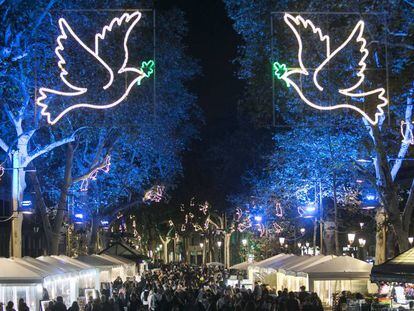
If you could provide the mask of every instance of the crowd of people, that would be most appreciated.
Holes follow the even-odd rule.
[[[44,311],[168,311],[216,311],[253,311],[257,310],[270,311],[278,310],[285,311],[294,311],[298,310],[309,311],[323,311],[322,303],[316,293],[307,292],[303,286],[298,293],[290,292],[286,289],[276,293],[263,284],[255,283],[252,289],[237,285],[233,287],[226,286],[225,282],[228,276],[227,271],[220,267],[209,267],[205,266],[197,267],[184,264],[170,264],[157,269],[150,270],[143,274],[140,280],[128,280],[124,282],[118,277],[112,284],[112,291],[102,290],[99,298],[88,297],[84,307],[80,308],[76,301],[67,309],[61,297],[57,297],[56,301],[51,301]],[[5,311],[14,311],[13,306]],[[28,311],[20,308],[16,311]]]

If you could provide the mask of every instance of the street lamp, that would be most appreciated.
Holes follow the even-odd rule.
[[[254,220],[259,223],[262,221],[262,216],[258,215],[254,217]]]
[[[362,222],[359,223],[361,229],[362,231],[364,224],[363,222]]]
[[[348,239],[349,243],[351,246],[355,240],[355,233],[348,233],[347,237],[348,235]]]
[[[217,245],[220,249],[222,245],[222,241],[217,241]]]
[[[306,229],[304,228],[300,228],[300,232],[303,236],[305,233]]]
[[[414,241],[414,237],[408,237],[408,242],[409,240],[410,245],[412,245]]]
[[[204,247],[204,243],[200,242],[202,243],[199,243],[201,249],[202,248]]]
[[[297,243],[298,248],[301,249],[302,245],[302,243],[298,242],[300,243]]]
[[[305,244],[308,249],[310,245],[310,244],[311,243],[307,242]]]
[[[359,245],[362,249],[365,245],[366,243],[366,240],[362,238],[360,238],[358,239]]]
[[[243,246],[246,246],[248,242],[247,239],[242,239],[242,241],[241,241]]]
[[[285,240],[285,238],[283,237],[279,237],[279,242],[281,246],[284,244]]]

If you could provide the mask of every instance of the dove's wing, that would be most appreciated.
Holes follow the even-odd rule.
[[[138,11],[131,13],[124,13],[122,16],[114,18],[109,24],[103,27],[102,32],[95,35],[95,53],[102,58],[107,60],[108,64],[111,64],[111,67],[119,73],[126,71],[133,71],[143,75],[145,74],[141,70],[134,68],[126,68],[128,62],[129,54],[127,45],[130,34],[133,29],[139,21],[141,17],[141,13]],[[119,48],[110,49],[110,47],[119,46],[119,39],[122,38],[123,50]]]
[[[366,66],[365,60],[369,53],[366,47],[366,41],[363,37],[364,27],[364,21],[359,21],[354,28],[351,33],[348,37],[336,50],[332,52],[326,60],[319,65],[314,74],[314,78],[315,84],[321,92],[324,88],[317,82],[319,71],[323,70],[324,66],[332,60],[336,56],[348,46],[351,42],[358,45],[361,57],[358,63],[358,68],[350,72],[353,74],[357,71],[356,78],[357,76],[357,80],[353,86],[345,89],[341,89],[338,91],[342,94],[350,96],[350,91],[351,92],[359,87],[365,78],[364,73]]]
[[[94,65],[87,68],[94,71],[87,75],[82,72],[79,76],[93,76],[100,72],[105,72],[109,77],[109,81],[103,88],[105,89],[112,83],[113,77],[112,69],[92,50],[79,38],[64,18],[60,18],[59,21],[59,26],[61,33],[57,39],[57,46],[55,49],[55,53],[58,58],[58,66],[61,71],[60,77],[65,84],[74,90],[86,92],[86,86],[76,86],[75,83],[79,84],[82,79],[75,79],[78,75],[75,71],[83,71],[84,67],[81,69],[76,66],[71,67],[67,69],[68,65],[72,65],[77,60],[85,58]],[[72,59],[71,64],[67,64],[65,59]],[[71,79],[68,78],[69,71]],[[79,45],[81,48],[79,51]]]
[[[298,73],[308,75],[308,71],[307,68],[311,68],[314,66],[305,66],[303,62],[303,51],[308,49],[312,51],[312,53],[305,53],[322,59],[316,63],[318,64],[329,56],[330,52],[330,40],[329,36],[323,34],[320,28],[316,27],[310,20],[306,19],[299,15],[295,16],[287,13],[283,16],[285,22],[293,32],[298,42],[298,56],[297,56],[300,68],[295,70],[290,70],[286,73],[286,77],[294,73]],[[307,63],[314,62],[314,60],[309,58]],[[301,40],[305,35],[307,40]]]

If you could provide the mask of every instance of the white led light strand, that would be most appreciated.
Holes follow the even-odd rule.
[[[157,186],[154,186],[145,193],[143,198],[143,202],[160,202],[163,198],[165,190],[165,186],[159,185],[155,185]]]
[[[406,144],[409,144],[414,145],[414,138],[412,128],[412,124],[414,124],[414,122],[411,124],[404,121],[401,121],[401,134],[403,138],[402,142]],[[407,128],[404,128],[405,127]]]
[[[388,100],[385,96],[386,92],[384,88],[379,88],[364,92],[354,92],[363,82],[365,78],[364,72],[366,68],[365,60],[370,53],[366,48],[366,40],[363,38],[364,24],[363,20],[358,22],[346,40],[335,50],[331,53],[330,41],[330,37],[322,33],[321,29],[315,26],[310,20],[306,20],[298,14],[295,18],[292,14],[285,13],[284,18],[285,22],[293,32],[298,42],[298,60],[300,68],[286,71],[280,78],[286,82],[288,86],[292,86],[298,94],[301,99],[307,104],[312,107],[319,110],[331,110],[343,108],[348,108],[356,111],[362,115],[370,124],[375,125],[378,123],[380,117],[384,115],[384,107],[388,104]],[[351,87],[344,89],[338,89],[338,93],[348,97],[364,97],[375,94],[380,101],[377,105],[377,111],[373,119],[359,107],[348,104],[339,104],[331,106],[322,106],[315,104],[312,100],[307,98],[298,85],[289,77],[294,74],[298,74],[308,76],[309,72],[303,64],[302,55],[303,48],[302,39],[299,32],[296,28],[298,26],[307,29],[309,26],[313,33],[317,35],[320,42],[326,45],[326,59],[318,66],[313,75],[313,82],[317,89],[322,92],[324,90],[318,81],[318,74],[332,58],[348,45],[348,44],[356,35],[356,42],[359,42],[361,47],[359,51],[362,55],[358,64],[360,68],[356,74],[359,79],[357,83]]]
[[[101,171],[105,173],[108,173],[110,169],[111,162],[110,161],[111,157],[109,156],[108,155],[105,159],[104,163],[93,170],[91,171],[93,172],[89,173],[87,177],[83,179],[81,184],[80,191],[87,191],[89,187],[89,184],[91,180],[96,180],[98,173]]]
[[[141,69],[130,67],[126,67],[128,62],[129,54],[127,43],[131,32],[141,17],[141,13],[137,11],[131,14],[125,13],[120,17],[114,18],[108,25],[104,26],[102,32],[95,35],[95,44],[94,51],[87,46],[75,33],[65,19],[60,18],[58,22],[61,34],[57,38],[57,46],[55,49],[55,53],[59,60],[58,65],[61,71],[60,78],[64,84],[74,91],[67,92],[54,90],[49,88],[42,87],[38,90],[40,95],[36,100],[36,104],[41,107],[41,114],[46,117],[47,122],[52,125],[56,124],[65,114],[72,110],[80,108],[107,109],[115,106],[125,100],[132,88],[137,82],[139,85],[141,80],[147,76]],[[69,73],[65,69],[66,62],[61,52],[65,50],[61,40],[67,40],[69,35],[78,42],[80,46],[101,64],[107,71],[110,77],[108,83],[103,86],[103,90],[108,89],[112,84],[115,78],[114,72],[104,60],[99,55],[99,42],[104,41],[107,33],[112,31],[114,24],[119,26],[123,23],[128,23],[133,20],[126,33],[123,41],[123,45],[125,56],[123,63],[117,74],[128,72],[133,72],[139,75],[131,81],[122,96],[115,100],[107,104],[101,104],[79,103],[73,105],[65,109],[52,119],[51,113],[47,111],[49,105],[43,102],[50,94],[68,97],[76,97],[87,93],[89,89],[76,86],[67,81],[66,77]]]
[[[275,204],[276,216],[279,217],[283,217],[283,210],[281,206],[281,203],[276,202]]]

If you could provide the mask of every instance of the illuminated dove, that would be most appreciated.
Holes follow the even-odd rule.
[[[284,20],[293,32],[298,42],[298,62],[300,68],[288,70],[284,64],[274,63],[274,68],[276,77],[286,82],[287,86],[292,86],[303,101],[313,108],[321,110],[331,110],[343,108],[353,109],[362,115],[367,121],[373,125],[377,124],[380,116],[384,114],[383,108],[389,103],[385,95],[386,92],[384,88],[379,88],[367,91],[358,91],[365,78],[364,72],[366,68],[365,60],[369,54],[366,48],[366,40],[363,38],[364,24],[363,20],[358,22],[346,40],[335,50],[331,52],[330,41],[330,37],[322,33],[321,29],[316,27],[310,20],[306,20],[299,15],[295,17],[287,13],[284,16]],[[343,103],[339,103],[331,106],[323,106],[315,103],[315,92],[306,92],[306,88],[303,89],[294,81],[300,74],[304,80],[310,78],[308,70],[304,63],[304,57],[302,53],[304,46],[309,48],[311,42],[303,42],[301,35],[305,33],[310,34],[316,42],[317,47],[322,51],[322,58],[320,64],[317,65],[312,78],[317,91],[321,92],[325,91],[324,87],[328,88],[330,86],[323,84],[319,74],[324,68],[335,56],[340,55],[341,51],[351,42],[358,44],[359,48],[360,58],[358,65],[354,72],[357,80],[353,86],[341,88],[337,90],[338,94],[343,98]],[[368,96],[375,99],[377,109],[373,118],[357,106],[346,103],[346,97],[355,98],[363,98]],[[312,54],[317,55],[316,51]],[[312,68],[309,65],[308,69]]]
[[[41,107],[41,114],[45,116],[49,124],[54,124],[70,111],[79,108],[106,109],[116,106],[126,98],[134,85],[139,84],[143,78],[148,77],[151,73],[142,68],[128,67],[128,59],[129,55],[127,43],[131,32],[141,17],[141,13],[137,11],[130,14],[126,13],[119,17],[114,18],[109,24],[104,26],[101,32],[95,35],[95,48],[89,48],[75,33],[66,20],[62,18],[58,20],[60,34],[57,38],[57,45],[54,52],[58,58],[58,66],[61,72],[60,79],[71,90],[63,91],[42,87],[38,90],[40,95],[35,102]],[[88,62],[88,70],[94,70],[94,72],[87,72],[88,80],[78,78],[85,70],[82,66],[71,63],[67,64],[65,58],[69,54],[71,59],[80,59]],[[71,97],[70,106],[59,112],[49,112],[49,102],[64,102]],[[107,98],[112,98],[106,102],[101,102],[96,91],[87,90],[97,83],[102,92],[109,92]],[[109,50],[115,43],[118,38],[123,38],[123,46],[115,49]],[[147,68],[153,66],[153,60],[151,64],[143,63]],[[132,78],[126,78],[126,74],[132,74]],[[125,86],[125,81],[129,82]],[[58,109],[54,107],[54,111]]]

